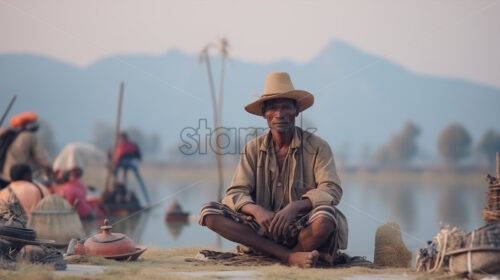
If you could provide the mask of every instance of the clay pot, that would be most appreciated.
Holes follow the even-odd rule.
[[[136,260],[147,248],[144,246],[135,246],[134,242],[124,234],[111,232],[111,227],[107,219],[105,219],[104,224],[101,228],[102,231],[87,239],[84,243],[75,245],[75,252],[82,255],[86,254],[93,255],[100,255],[106,258],[121,260]]]

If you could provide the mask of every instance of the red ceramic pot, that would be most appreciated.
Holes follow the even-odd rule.
[[[82,246],[76,246],[75,251],[79,254],[87,254],[100,255],[109,258],[121,260],[129,259],[134,260],[147,249],[143,246],[136,247],[133,241],[125,235],[120,233],[111,233],[111,227],[107,219],[105,219],[104,224],[101,228],[102,231],[87,239]]]

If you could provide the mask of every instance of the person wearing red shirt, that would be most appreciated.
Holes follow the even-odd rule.
[[[78,204],[76,209],[78,214],[81,219],[90,219],[95,218],[98,210],[93,208],[86,200],[87,190],[80,180],[80,179],[83,174],[83,170],[79,167],[75,167],[69,171],[70,175],[68,180],[63,184],[62,189],[59,189],[59,194],[63,196],[71,205]]]
[[[137,167],[136,160],[141,160],[141,155],[138,145],[129,139],[127,133],[121,133],[118,143],[114,151],[112,160],[113,166],[113,176],[116,180],[119,170],[123,168],[123,183],[127,186],[127,173],[129,169],[133,171],[136,178],[142,190],[145,199],[148,205],[151,203],[146,187]]]

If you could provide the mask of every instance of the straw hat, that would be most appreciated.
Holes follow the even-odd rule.
[[[296,100],[299,111],[300,112],[312,106],[314,102],[314,98],[312,94],[306,91],[295,89],[291,81],[289,74],[285,72],[272,72],[267,75],[264,90],[261,96],[253,102],[245,106],[245,110],[250,113],[255,115],[262,116],[262,110],[263,102],[269,100],[283,98],[287,98]]]
[[[9,122],[10,126],[16,128],[20,128],[29,123],[32,123],[37,121],[38,120],[38,116],[36,113],[32,112],[25,112],[19,114],[12,117]]]
[[[28,244],[35,245],[49,245],[54,243],[54,240],[42,239],[38,239],[36,231],[32,229],[26,228],[22,228],[2,225],[0,228],[0,239],[6,240],[11,242],[16,246],[20,245],[21,246]]]

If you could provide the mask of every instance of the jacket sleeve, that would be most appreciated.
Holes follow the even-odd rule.
[[[340,185],[340,180],[337,174],[333,155],[328,143],[322,142],[318,147],[317,154],[314,163],[314,173],[316,188],[308,191],[301,197],[302,199],[307,198],[311,201],[313,208],[323,205],[338,205],[342,196],[343,191]]]
[[[32,144],[31,146],[33,150],[33,158],[36,163],[43,168],[51,169],[51,161],[47,151],[43,146],[41,142],[39,141],[34,133],[31,133],[31,138]]]
[[[226,195],[221,202],[237,213],[244,205],[251,203],[255,203],[252,194],[255,190],[256,160],[255,162],[256,154],[256,150],[248,147],[252,144],[248,143],[244,148],[240,156],[239,162],[229,187],[226,191]]]

